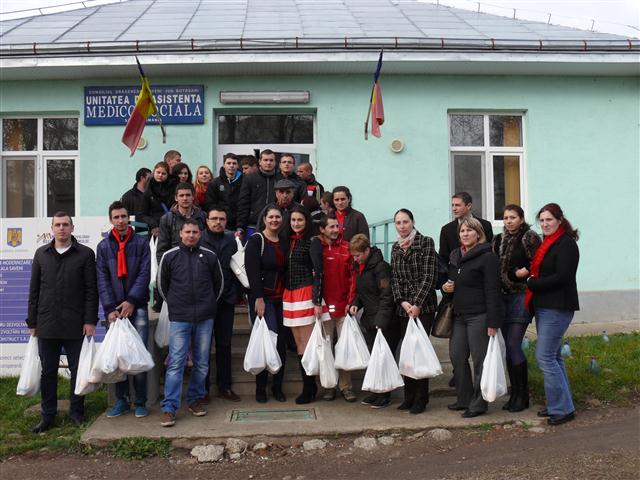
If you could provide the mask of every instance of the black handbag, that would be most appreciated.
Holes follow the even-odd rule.
[[[443,338],[450,338],[451,335],[454,317],[453,303],[450,295],[445,295],[438,305],[431,333],[432,337]]]

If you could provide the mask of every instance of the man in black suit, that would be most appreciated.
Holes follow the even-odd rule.
[[[457,231],[459,222],[464,218],[472,216],[472,197],[466,192],[460,192],[453,195],[451,204],[454,217],[453,221],[443,226],[440,233],[440,237],[439,254],[443,261],[448,263],[450,253],[460,246],[458,233]],[[490,222],[478,217],[474,217],[481,222],[486,238],[487,243],[491,243],[493,236],[492,227]]]

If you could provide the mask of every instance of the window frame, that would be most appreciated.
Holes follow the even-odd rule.
[[[317,137],[318,132],[317,125],[317,111],[308,109],[252,109],[234,108],[222,109],[216,108],[213,112],[213,116],[215,123],[213,135],[216,148],[213,161],[217,172],[221,167],[223,162],[223,158],[226,153],[232,152],[236,154],[253,154],[255,149],[270,149],[276,152],[286,152],[296,154],[305,154],[309,156],[309,161],[313,167],[314,174],[318,174],[318,165],[316,159],[316,154],[318,142]],[[223,144],[219,143],[220,138],[219,131],[219,117],[227,115],[312,115],[313,121],[313,143],[297,144],[256,143],[236,144]]]
[[[43,113],[38,114],[8,114],[0,116],[0,132],[4,130],[4,120],[23,119],[37,119],[37,141],[35,150],[25,151],[0,151],[0,183],[4,193],[0,197],[0,213],[3,218],[7,217],[6,184],[6,168],[5,159],[35,158],[34,203],[34,218],[47,217],[47,199],[48,195],[47,186],[47,160],[74,160],[74,216],[79,216],[80,181],[80,117],[78,113]],[[78,150],[44,150],[44,118],[74,118],[78,120]]]
[[[527,172],[526,149],[527,141],[525,124],[526,111],[518,111],[510,110],[498,111],[484,110],[478,111],[449,109],[447,113],[447,130],[449,157],[449,186],[451,195],[455,194],[455,185],[454,156],[461,154],[475,154],[481,156],[482,170],[485,178],[481,180],[482,188],[482,203],[484,207],[484,211],[476,213],[496,227],[503,227],[504,221],[495,219],[495,203],[493,156],[519,156],[519,162],[520,206],[527,212],[528,200],[527,181]],[[483,115],[483,130],[484,146],[451,146],[451,115]],[[515,116],[521,119],[521,131],[522,145],[518,147],[490,146],[490,116]]]

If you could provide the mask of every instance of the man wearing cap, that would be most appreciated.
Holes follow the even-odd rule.
[[[285,227],[289,225],[290,217],[290,213],[293,208],[297,206],[302,206],[298,202],[294,201],[295,192],[298,186],[292,181],[288,179],[281,179],[276,182],[274,189],[275,189],[276,203],[283,213],[283,224]]]

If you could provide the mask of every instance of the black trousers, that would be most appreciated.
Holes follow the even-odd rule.
[[[272,300],[271,303],[266,303],[266,308],[264,317],[268,326],[269,330],[278,334],[276,348],[282,362],[282,367],[273,377],[272,384],[272,388],[281,389],[283,383],[287,352],[286,345],[286,331],[290,329],[284,326],[283,321],[283,305],[282,300]],[[256,390],[265,390],[267,386],[269,373],[265,370],[256,376]],[[255,297],[249,295],[248,298],[252,326],[256,318],[255,309]]]
[[[488,404],[482,397],[480,386],[483,364],[489,340],[487,330],[486,313],[468,315],[456,315],[454,319],[452,334],[450,341],[450,358],[453,366],[458,406],[467,408],[473,412],[487,412]],[[473,361],[473,377],[469,361],[469,355]]]
[[[216,383],[221,391],[231,389],[232,380],[231,375],[231,364],[232,358],[231,346],[235,309],[235,305],[220,300],[217,304],[217,309],[214,324],[212,338],[212,345],[215,340],[215,347]],[[210,366],[205,381],[205,391],[210,393],[210,372],[211,368]]]
[[[38,345],[42,368],[41,383],[41,414],[43,419],[51,421],[54,419],[57,413],[57,393],[58,371],[60,357],[63,346],[67,356],[69,368],[71,372],[70,389],[70,414],[84,416],[84,396],[78,396],[74,394],[76,378],[78,367],[80,353],[83,342],[83,338],[77,339],[56,339],[42,338],[38,337]]]

